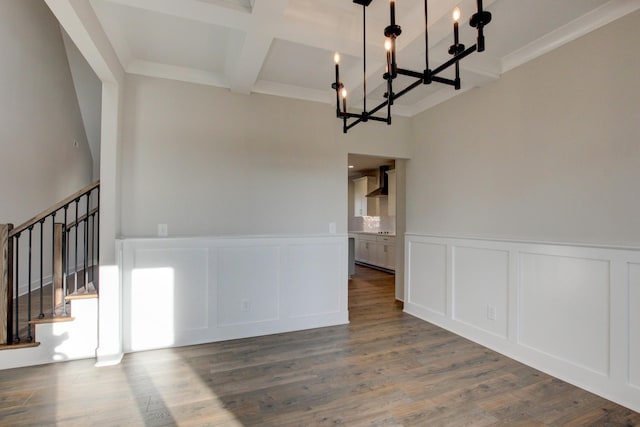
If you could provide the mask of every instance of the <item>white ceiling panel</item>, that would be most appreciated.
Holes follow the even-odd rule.
[[[276,39],[272,44],[259,75],[259,79],[269,81],[301,87],[306,87],[319,90],[328,89],[335,76],[333,67],[327,67],[327,63],[331,64],[334,52],[284,40]],[[345,70],[349,69],[348,63],[360,62],[357,58],[349,57],[344,57],[342,62],[346,62]],[[305,60],[297,60],[297,58],[305,58]]]
[[[341,52],[341,79],[349,91],[349,105],[361,108],[363,88],[363,7],[346,0],[89,0],[97,15],[125,70],[129,72],[225,87],[239,93],[257,92],[334,104],[335,98],[330,86],[334,79],[333,52]],[[396,101],[398,114],[413,115],[467,90],[498,79],[502,73],[640,8],[640,0],[484,0],[485,9],[493,13],[493,20],[485,29],[487,51],[473,54],[461,62],[462,91],[438,84],[419,87]],[[477,0],[431,0],[429,7],[429,56],[431,69],[450,58],[447,51],[453,40],[451,12],[456,5],[462,9],[460,32],[461,42],[469,46],[475,43],[476,31],[468,26],[469,17],[475,10]],[[374,0],[366,10],[367,81],[368,107],[373,107],[383,100],[386,85],[382,78],[385,66],[383,30],[389,19],[389,1]],[[424,23],[423,0],[396,0],[397,23],[402,26],[402,33],[397,42],[399,67],[419,72],[425,68]],[[401,76],[393,85],[396,93],[414,80]],[[440,76],[451,78],[453,73],[449,70]]]
[[[240,10],[251,11],[253,4],[253,0],[198,0],[198,1],[210,4],[231,8]]]

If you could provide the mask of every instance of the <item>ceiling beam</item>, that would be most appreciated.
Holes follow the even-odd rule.
[[[256,2],[253,7],[251,15],[251,22],[246,32],[245,39],[236,63],[229,69],[230,87],[233,92],[248,94],[252,91],[270,47],[284,19],[284,14],[289,0],[271,0],[267,2]]]
[[[104,82],[120,83],[123,79],[124,70],[93,9],[88,2],[79,0],[44,0],[61,25],[73,41],[98,77]]]
[[[250,27],[251,19],[251,13],[247,10],[234,9],[209,3],[205,3],[197,0],[182,0],[178,1],[172,0],[107,0],[109,2],[126,6],[191,20],[245,31]]]

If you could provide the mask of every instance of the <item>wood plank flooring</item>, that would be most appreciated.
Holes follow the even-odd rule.
[[[119,366],[95,369],[91,360],[0,371],[0,426],[21,425],[109,426],[126,425],[167,426],[323,426],[336,425],[361,426],[640,426],[639,414],[548,376],[432,325],[405,314],[394,300],[392,275],[357,266],[356,274],[349,284],[350,324],[298,332],[187,347],[128,354]]]

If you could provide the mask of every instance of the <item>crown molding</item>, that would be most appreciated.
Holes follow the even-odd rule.
[[[553,31],[506,56],[502,60],[502,73],[506,72],[534,59],[616,20],[628,14],[640,9],[640,1],[636,0],[612,0],[567,24]]]

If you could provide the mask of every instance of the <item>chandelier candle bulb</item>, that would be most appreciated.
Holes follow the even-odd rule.
[[[347,91],[344,87],[341,92],[342,97],[343,101],[343,109],[345,115],[347,112],[347,108],[346,104],[347,100]]]
[[[390,39],[386,39],[385,44],[386,56],[386,60],[387,62],[386,67],[387,73],[390,73],[391,67],[391,55],[392,43]]]
[[[461,15],[461,11],[459,7],[455,7],[453,11],[452,16],[454,22],[459,22]]]
[[[454,45],[457,47],[459,44],[459,27],[458,23],[460,18],[461,13],[459,8],[457,6],[453,11],[454,31]]]

